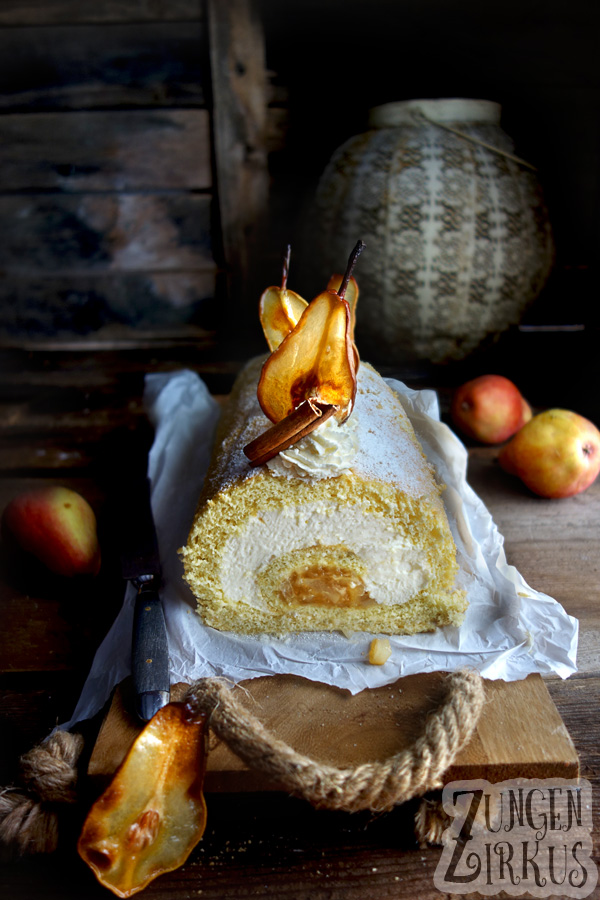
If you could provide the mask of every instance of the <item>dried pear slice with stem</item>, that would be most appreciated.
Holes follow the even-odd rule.
[[[283,264],[282,281],[280,286],[270,286],[262,294],[259,303],[259,315],[262,327],[270,350],[275,351],[284,339],[295,327],[308,304],[301,296],[287,288],[291,250],[289,244]]]
[[[356,391],[357,356],[352,339],[350,307],[344,297],[354,265],[365,244],[359,241],[352,253],[338,292],[327,290],[318,295],[308,306],[293,330],[265,362],[258,385],[257,396],[264,413],[272,422],[277,423],[289,416],[305,401],[336,407],[335,415],[339,422],[345,421],[352,412]]]
[[[354,341],[356,321],[356,308],[359,295],[359,288],[356,280],[352,275],[348,282],[345,294],[345,298],[349,305],[351,312],[351,317],[352,337]],[[344,276],[340,274],[335,274],[331,276],[327,285],[327,290],[332,290],[338,292],[341,286]]]
[[[334,292],[325,291],[311,302],[295,328],[267,360],[263,368],[257,391],[259,402],[265,414],[272,422],[277,423],[293,413],[300,404],[307,400],[336,407],[336,417],[340,411],[344,419],[350,414],[356,389],[352,345],[350,338],[350,311],[347,303]]]
[[[189,722],[183,703],[170,703],[157,712],[136,739],[110,785],[92,807],[84,823],[77,847],[79,855],[91,867],[99,882],[119,897],[129,897],[144,888],[155,878],[182,865],[202,836],[206,823],[206,808],[202,790],[205,767],[205,722]]]
[[[358,349],[355,340],[356,314],[356,308],[359,295],[359,288],[355,279],[352,275],[347,281],[344,300],[345,298],[349,305],[351,313],[351,331],[355,361],[355,367],[358,372],[360,361]],[[329,290],[334,290],[340,294],[345,275],[334,274],[330,279],[327,288]]]

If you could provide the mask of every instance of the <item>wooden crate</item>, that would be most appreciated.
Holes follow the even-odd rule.
[[[114,342],[134,330],[136,335],[152,334],[161,339],[187,328],[196,339],[214,332],[227,296],[238,303],[266,201],[266,77],[262,31],[251,0],[179,0],[170,4],[104,0],[91,5],[71,0],[49,0],[44,4],[4,3],[0,12],[0,257],[0,340],[21,345],[49,338],[102,337]]]

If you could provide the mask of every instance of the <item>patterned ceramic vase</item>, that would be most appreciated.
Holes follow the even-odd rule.
[[[452,99],[394,102],[371,110],[368,131],[350,139],[335,152],[319,183],[314,210],[311,246],[320,253],[319,278],[325,281],[332,272],[341,270],[358,237],[368,244],[355,273],[360,287],[357,332],[358,347],[382,361],[395,362],[418,359],[442,362],[467,356],[488,334],[497,334],[519,321],[526,306],[540,293],[552,266],[553,246],[549,222],[535,173],[512,157],[513,143],[500,127],[500,105],[489,101]]]

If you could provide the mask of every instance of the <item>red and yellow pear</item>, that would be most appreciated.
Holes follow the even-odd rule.
[[[14,538],[20,547],[40,560],[48,569],[57,574],[69,577],[77,575],[96,575],[100,568],[101,556],[97,533],[96,517],[91,507],[79,493],[63,486],[48,486],[24,492],[13,498],[4,511],[2,525]]]
[[[504,376],[487,374],[468,381],[457,389],[453,397],[451,408],[451,414],[454,424],[466,435],[484,443],[491,444],[502,443],[514,435],[532,416],[531,408],[514,383]]]
[[[520,429],[517,433],[501,450],[499,456],[500,465],[509,473],[518,476],[528,488],[538,495],[548,498],[562,498],[575,495],[587,489],[596,479],[600,471],[600,431],[591,421],[572,411],[557,408],[547,410],[535,416]]]

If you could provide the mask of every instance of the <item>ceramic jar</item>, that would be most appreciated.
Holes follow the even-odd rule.
[[[335,152],[320,181],[313,211],[312,246],[319,255],[319,278],[326,281],[332,272],[343,270],[349,252],[360,237],[367,245],[355,272],[360,289],[357,331],[358,348],[383,361],[394,362],[424,358],[436,363],[467,356],[487,335],[497,334],[518,321],[544,285],[552,265],[553,247],[550,225],[535,172],[509,156],[514,153],[513,143],[500,127],[500,106],[494,102],[463,99],[441,99],[390,103],[370,110],[369,130],[348,140]]]

